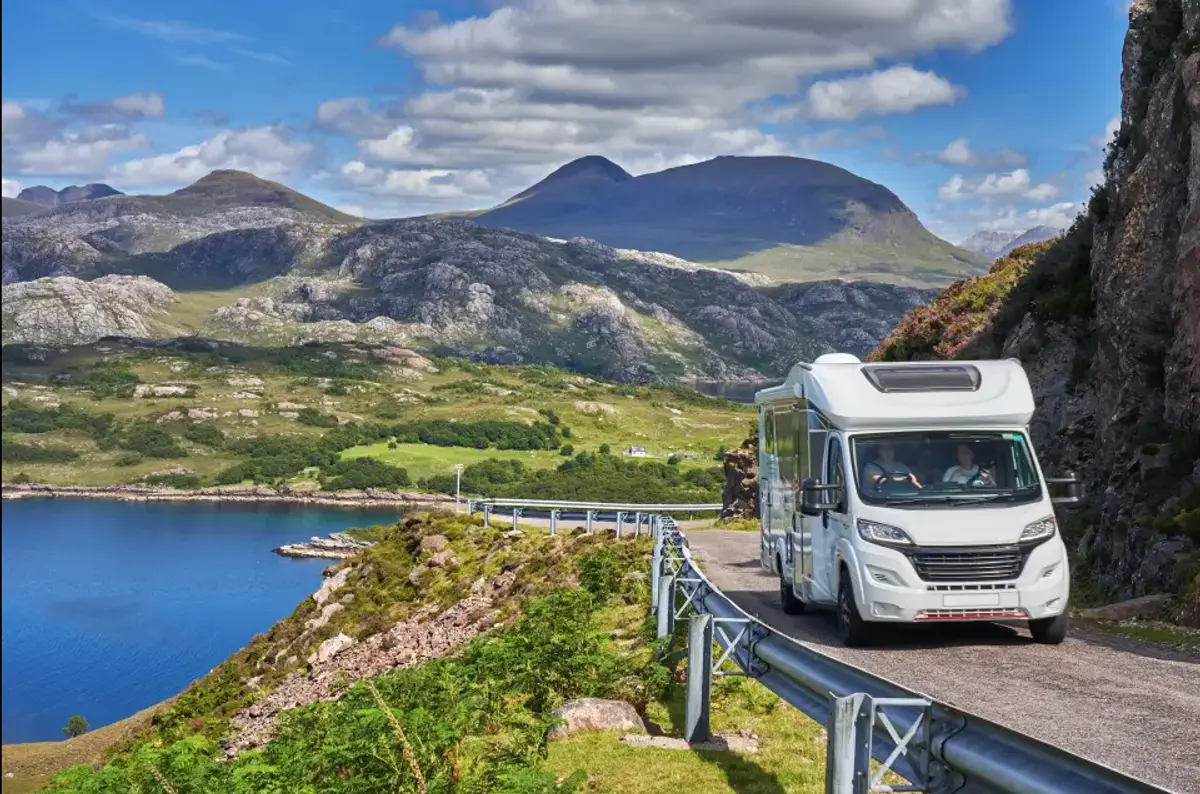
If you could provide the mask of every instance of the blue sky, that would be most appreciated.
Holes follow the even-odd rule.
[[[1088,194],[1119,107],[1119,67],[1129,5],[1121,0],[743,0],[426,0],[385,3],[351,0],[335,5],[306,0],[169,4],[130,0],[6,0],[1,9],[5,196],[25,186],[105,181],[126,192],[167,192],[218,168],[242,168],[283,182],[342,208],[378,217],[492,205],[579,155],[603,153],[636,174],[725,154],[791,154],[827,160],[892,189],[937,233],[956,242],[979,228],[1023,229],[1040,223],[1065,224]]]

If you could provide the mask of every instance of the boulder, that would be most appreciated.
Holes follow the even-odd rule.
[[[452,549],[446,548],[434,555],[428,562],[429,566],[435,568],[443,568],[454,564],[457,560],[455,553]]]
[[[645,724],[633,706],[623,701],[592,698],[582,698],[568,702],[554,712],[555,717],[566,722],[554,726],[549,733],[549,739],[561,738],[583,732],[598,731],[645,732]]]
[[[309,664],[321,664],[329,661],[347,649],[356,644],[355,639],[343,633],[340,633],[323,642],[307,659]]]
[[[449,544],[449,540],[444,535],[434,534],[422,538],[420,542],[420,546],[422,550],[427,551],[440,552]]]
[[[1163,594],[1154,594],[1096,608],[1087,609],[1080,611],[1080,617],[1087,619],[1116,621],[1138,619],[1153,619],[1161,617],[1171,603],[1171,596]]]

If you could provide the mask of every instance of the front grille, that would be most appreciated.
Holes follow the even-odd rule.
[[[1033,547],[1000,546],[996,547],[957,548],[921,548],[910,550],[907,555],[918,575],[925,582],[1000,581],[1018,579]]]
[[[986,608],[951,608],[922,610],[917,614],[915,619],[919,621],[950,620],[985,620],[1024,619],[1028,618],[1028,613],[1021,608],[984,607]]]

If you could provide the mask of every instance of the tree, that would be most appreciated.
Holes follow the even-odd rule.
[[[80,715],[72,715],[69,719],[66,727],[62,729],[64,735],[70,738],[79,736],[87,732],[90,726],[87,720]]]
[[[725,446],[720,446],[714,458],[717,462],[723,462],[726,452]]]
[[[668,457],[667,464],[674,466],[679,464],[679,458],[676,454],[672,454]]]
[[[571,438],[571,428],[567,426],[560,426],[560,432],[564,438]]]
[[[611,454],[611,446],[607,443],[602,443],[598,449],[598,453],[603,455],[607,455]]]
[[[574,450],[573,445],[569,444],[561,446],[560,452],[563,456],[568,457],[572,456],[574,454]]]

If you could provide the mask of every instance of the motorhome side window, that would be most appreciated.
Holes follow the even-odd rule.
[[[768,407],[763,410],[763,436],[762,443],[767,454],[774,455],[776,451],[775,446],[775,430],[774,413],[772,408]]]
[[[1030,452],[1029,441],[1023,433],[983,431],[956,431],[952,432],[913,432],[855,435],[851,442],[852,465],[860,498],[866,503],[891,505],[958,506],[966,504],[1007,504],[1034,501],[1041,496],[1040,484]]]
[[[796,450],[796,438],[798,433],[797,420],[799,414],[787,408],[781,408],[774,411],[776,430],[775,446],[779,462],[779,476],[781,481],[788,486],[795,482],[796,468],[795,454]]]
[[[840,440],[836,437],[832,437],[829,442],[827,482],[844,488],[845,484],[845,479],[843,467],[843,458]],[[844,506],[844,490],[841,497]]]

